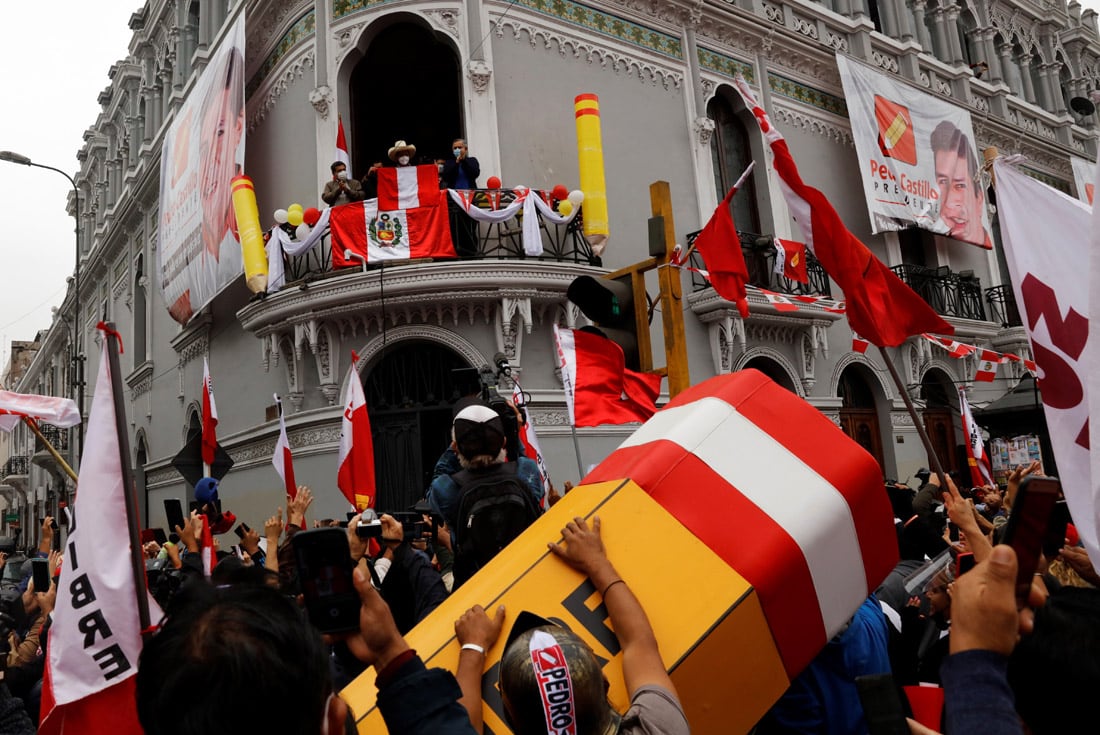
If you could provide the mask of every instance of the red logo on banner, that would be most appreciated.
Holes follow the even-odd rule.
[[[886,156],[914,166],[917,162],[916,142],[910,114],[907,107],[876,95],[875,99],[875,113],[879,131],[878,140],[881,151]]]

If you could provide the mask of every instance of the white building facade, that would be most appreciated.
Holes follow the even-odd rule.
[[[132,18],[130,51],[114,66],[79,155],[79,200],[69,201],[82,229],[79,338],[89,408],[97,363],[99,319],[113,320],[123,334],[128,418],[143,526],[164,525],[161,500],[190,492],[170,461],[198,429],[204,356],[217,385],[220,442],[235,462],[221,492],[224,504],[243,518],[262,518],[285,501],[270,462],[277,433],[272,394],[283,395],[298,480],[319,495],[316,517],[338,516],[346,505],[335,486],[342,389],[353,349],[358,352],[373,424],[381,510],[402,509],[422,494],[449,436],[450,406],[498,351],[506,354],[526,393],[553,479],[559,486],[608,454],[632,427],[578,429],[580,458],[575,453],[552,343],[552,325],[585,323],[564,292],[574,277],[608,272],[647,258],[648,184],[669,181],[678,239],[699,230],[748,159],[758,163],[751,185],[735,200],[735,213],[754,284],[781,291],[793,286],[771,274],[770,237],[798,238],[756,125],[729,84],[742,73],[787,138],[804,180],[826,193],[850,229],[956,326],[958,340],[1030,357],[1000,254],[918,231],[872,236],[835,55],[848,54],[972,112],[978,147],[1025,155],[1028,173],[1072,194],[1071,156],[1096,160],[1096,116],[1074,114],[1068,102],[1100,87],[1097,15],[1074,2],[794,0],[586,0],[250,0],[150,0]],[[521,257],[507,228],[483,228],[470,258],[333,272],[326,246],[289,264],[289,286],[253,301],[241,278],[181,328],[169,317],[156,275],[159,167],[164,133],[229,24],[243,13],[246,22],[247,174],[255,181],[262,223],[293,201],[316,206],[333,157],[338,118],[347,128],[354,175],[361,175],[399,138],[431,158],[447,156],[453,138],[463,137],[486,178],[542,189],[579,183],[572,99],[583,92],[599,95],[611,235],[599,262],[575,233],[547,227],[544,257]],[[692,383],[747,367],[759,368],[835,420],[880,460],[885,476],[906,478],[927,462],[912,421],[878,354],[854,352],[844,317],[814,306],[782,314],[751,288],[749,318],[685,271],[683,308]],[[948,466],[963,468],[954,386],[971,380],[975,367],[917,338],[889,351]],[[67,395],[74,377],[71,320],[58,317],[21,382],[20,390]],[[29,466],[26,485],[44,488],[25,525],[67,496],[63,478],[45,464]],[[1008,364],[995,382],[972,393],[977,406],[999,398],[1023,376],[1023,367]],[[21,431],[12,437],[10,456],[33,456],[33,440]],[[661,330],[654,330],[656,362],[663,365]],[[815,293],[830,289],[827,278],[814,271]],[[72,287],[58,314],[72,314]]]

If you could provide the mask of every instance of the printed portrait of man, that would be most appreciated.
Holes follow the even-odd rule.
[[[930,143],[934,155],[935,177],[939,195],[939,219],[947,230],[945,234],[955,239],[991,248],[992,242],[984,227],[983,218],[985,194],[978,177],[979,169],[976,155],[969,139],[957,126],[947,120],[938,124],[931,134]]]

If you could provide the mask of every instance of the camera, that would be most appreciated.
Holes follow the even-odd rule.
[[[382,535],[382,524],[374,510],[368,508],[361,513],[359,519],[356,524],[356,534],[359,539],[381,539]]]

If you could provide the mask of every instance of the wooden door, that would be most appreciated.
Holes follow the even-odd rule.
[[[883,457],[881,439],[877,412],[873,409],[845,408],[840,410],[841,429],[864,448],[874,458],[881,468],[883,467]]]
[[[956,468],[955,455],[954,423],[951,411],[945,408],[927,408],[923,413],[925,428],[933,448],[947,473]],[[930,459],[927,466],[932,467]]]

